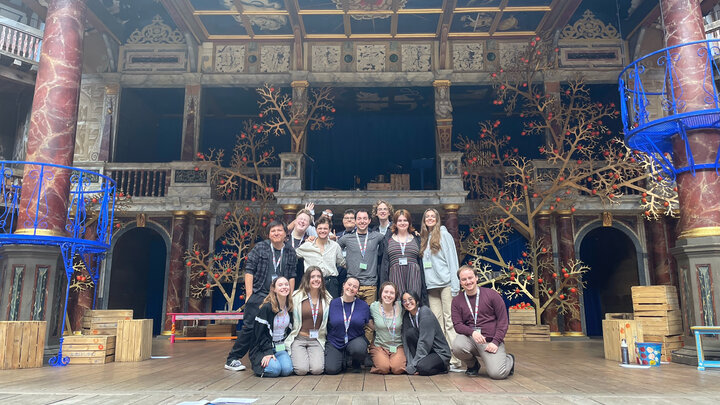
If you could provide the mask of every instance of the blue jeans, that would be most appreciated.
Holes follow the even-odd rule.
[[[290,375],[293,371],[293,367],[292,362],[290,357],[286,351],[279,351],[275,353],[275,359],[271,359],[268,365],[264,370],[263,377],[271,377],[286,376]]]

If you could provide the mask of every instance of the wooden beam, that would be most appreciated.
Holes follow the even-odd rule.
[[[254,31],[252,27],[252,24],[249,17],[243,13],[243,8],[242,3],[238,0],[234,0],[233,2],[236,8],[241,14],[240,13],[241,20],[248,34],[251,38],[255,36]]]
[[[20,70],[0,65],[0,78],[5,79],[17,83],[27,85],[33,87],[35,86],[35,75],[27,72],[20,71]]]
[[[35,14],[37,14],[42,21],[45,21],[47,16],[47,11],[46,7],[42,6],[37,0],[23,0],[23,3],[29,7]]]
[[[122,43],[121,37],[123,36],[123,28],[117,21],[98,0],[88,0],[86,17],[89,24],[101,33],[105,34],[118,44]]]
[[[182,32],[189,32],[198,45],[208,38],[201,24],[192,13],[193,9],[187,0],[160,0],[160,2],[168,13],[178,29]]]
[[[498,26],[501,21],[503,15],[503,11],[507,5],[509,0],[502,0],[499,6],[500,10],[496,15],[489,29],[489,33],[491,37],[495,32],[496,31]]]
[[[573,15],[581,3],[581,0],[554,0],[551,4],[551,11],[547,12],[538,26],[536,30],[538,34],[549,31],[553,31],[557,29],[561,29],[568,24]]]

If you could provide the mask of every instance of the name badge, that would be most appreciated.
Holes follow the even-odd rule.
[[[424,268],[429,269],[427,268],[432,268],[432,262],[428,261],[424,261],[423,264]]]
[[[344,249],[342,252],[342,256],[345,258],[347,253]]]
[[[346,334],[344,338],[344,343],[347,344],[348,344],[349,340],[349,338],[347,334]]]
[[[359,269],[366,270],[368,268],[366,263],[360,263],[359,265]]]
[[[312,339],[318,339],[319,335],[319,330],[317,329],[313,329],[309,330],[309,337]]]
[[[278,279],[278,275],[277,274],[273,274],[271,277],[273,278],[270,278],[274,281],[277,277]]]
[[[390,346],[388,350],[389,350],[390,353],[396,353],[397,351],[397,346]]]
[[[481,333],[481,328],[477,327],[475,327],[474,330],[475,331],[479,333]]]
[[[286,348],[285,344],[279,343],[280,344],[275,344],[275,350],[276,352],[285,351],[286,349]]]
[[[408,259],[406,257],[402,257],[400,258],[399,259],[399,265],[407,265],[408,263]]]

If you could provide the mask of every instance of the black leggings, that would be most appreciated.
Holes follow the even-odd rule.
[[[325,374],[332,375],[339,374],[343,369],[345,364],[344,357],[345,353],[352,358],[353,366],[357,367],[363,363],[367,355],[367,341],[363,335],[350,340],[344,349],[337,349],[328,341],[325,346]]]
[[[416,366],[416,370],[420,375],[425,376],[430,376],[447,372],[444,360],[436,353],[432,352],[423,358],[418,362]]]

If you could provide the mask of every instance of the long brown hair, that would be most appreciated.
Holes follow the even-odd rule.
[[[392,234],[397,234],[397,229],[396,225],[399,217],[404,216],[407,220],[409,224],[408,229],[408,234],[414,235],[416,231],[412,224],[412,220],[411,215],[409,211],[405,209],[399,209],[394,212],[393,217],[391,228]]]
[[[277,298],[276,287],[277,281],[281,279],[285,279],[289,284],[289,279],[283,276],[281,276],[274,279],[271,284],[270,288],[270,292],[263,301],[263,304],[270,303],[272,308],[273,312],[278,313],[281,309]],[[286,303],[288,312],[292,312],[293,308],[293,304],[290,295],[286,299]]]
[[[441,248],[441,229],[440,231],[441,223],[440,216],[437,210],[433,208],[429,208],[423,213],[420,233],[421,237],[421,245],[420,252],[423,253],[426,249],[429,241],[431,253],[436,254]],[[436,223],[432,229],[428,229],[425,222],[425,218],[428,212],[433,212],[436,217]]]
[[[309,266],[306,270],[302,278],[300,283],[299,290],[304,292],[309,296],[311,288],[310,283],[311,273],[316,271],[320,273],[321,279],[321,284],[319,290],[319,297],[321,300],[325,300],[326,294],[326,288],[324,278],[321,269],[317,266]]]

